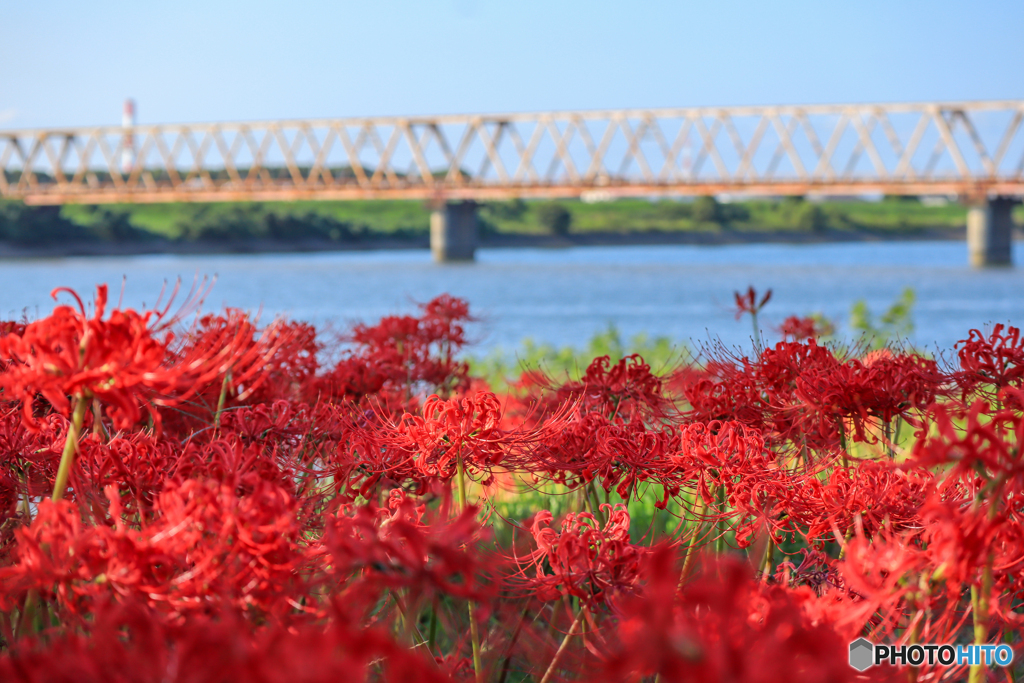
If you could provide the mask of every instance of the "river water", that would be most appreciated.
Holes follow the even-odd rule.
[[[196,275],[218,276],[204,310],[226,305],[260,312],[264,321],[279,314],[340,331],[355,321],[372,321],[386,314],[413,312],[417,303],[444,292],[467,298],[480,321],[471,329],[476,354],[498,347],[511,353],[525,337],[557,345],[583,346],[592,335],[614,324],[626,339],[643,332],[692,347],[716,338],[728,345],[750,347],[750,321],[734,319],[732,293],[749,285],[775,292],[762,317],[768,339],[772,328],[789,315],[820,312],[838,322],[838,335],[850,337],[849,312],[855,301],[863,299],[878,316],[909,286],[916,291],[914,345],[948,349],[969,330],[999,322],[1024,323],[1024,269],[972,270],[966,266],[966,246],[961,242],[881,242],[802,245],[646,246],[555,249],[483,249],[473,264],[437,266],[425,250],[302,254],[106,257],[10,260],[0,265],[0,315],[7,318],[38,317],[51,311],[50,290],[61,285],[76,289],[87,299],[97,283],[109,282],[115,302],[124,277],[124,305],[152,305],[164,281],[182,277],[188,285]],[[1024,245],[1016,244],[1015,263],[1024,263]]]

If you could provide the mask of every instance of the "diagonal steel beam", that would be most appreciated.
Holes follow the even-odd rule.
[[[495,135],[492,137],[487,129],[487,123],[482,123],[477,129],[477,133],[486,153],[477,174],[482,182],[485,178],[490,166],[493,165],[498,176],[499,182],[508,183],[508,175],[498,152],[498,148],[506,126],[506,122],[497,121]]]
[[[753,164],[753,159],[760,146],[764,134],[767,130],[769,124],[767,116],[760,116],[754,131],[748,144],[746,144],[741,155],[735,174],[736,181],[743,181],[749,173],[752,177],[756,179],[758,174]]]
[[[802,179],[807,179],[807,172],[799,155],[792,141],[792,134],[799,122],[795,117],[791,117],[788,123],[784,126],[777,112],[774,112],[768,116],[772,119],[772,124],[780,140],[780,145],[787,153],[798,177]]]
[[[995,165],[988,153],[988,151],[971,120],[963,110],[953,112],[954,121],[959,121],[962,127],[966,130],[971,141],[987,174],[991,177],[995,176]]]
[[[641,119],[634,131],[627,117],[620,122],[620,127],[627,142],[627,151],[620,166],[619,175],[625,181],[629,162],[634,161],[640,169],[641,175],[645,181],[653,181],[653,176],[640,147],[640,143],[647,132],[647,120]]]
[[[938,129],[941,138],[954,161],[961,178],[970,176],[970,171],[953,136],[950,123],[946,117],[946,111],[937,107],[932,115]]]
[[[574,133],[574,128],[568,123],[564,132],[559,132],[556,121],[552,118],[548,121],[547,129],[555,145],[555,151],[545,177],[553,181],[559,163],[563,166],[571,182],[579,182],[579,175],[568,151],[568,145]]]
[[[1001,166],[1003,159],[1024,118],[1024,108],[1015,112],[1001,140],[993,157],[993,162],[997,169]],[[4,165],[0,162],[0,169]]]
[[[841,114],[834,127],[828,141],[819,158],[819,162],[812,175],[827,181],[836,177],[835,168],[833,164],[833,159],[839,143],[848,125],[848,119],[849,113],[848,111]]]
[[[892,175],[896,178],[901,179],[913,179],[917,174],[913,166],[913,158],[928,127],[931,119],[926,114],[921,114],[905,148],[904,148],[896,167]]]
[[[868,155],[876,171],[877,177],[882,178],[888,177],[888,170],[879,155],[871,135],[876,121],[873,116],[869,119],[869,123],[865,126],[861,114],[856,113],[851,116],[851,122],[858,136],[858,147],[863,149]],[[853,168],[851,163],[850,172],[852,173]]]

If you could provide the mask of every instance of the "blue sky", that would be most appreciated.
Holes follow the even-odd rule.
[[[119,123],[122,101],[129,96],[138,100],[139,123],[668,106],[1024,98],[1024,1],[801,1],[623,2],[540,0],[476,0],[325,2],[240,2],[212,0],[105,2],[6,0],[0,7],[0,128]]]

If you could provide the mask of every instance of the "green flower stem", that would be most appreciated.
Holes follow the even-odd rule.
[[[524,609],[508,644],[506,650],[506,654],[504,658],[498,683],[505,683],[508,676],[513,653],[515,647],[523,625],[529,612],[530,607],[529,604]]]
[[[847,446],[847,441],[844,421],[842,417],[839,417],[837,421],[838,423],[841,453],[843,468],[849,468]]]
[[[678,585],[678,589],[682,588],[686,581],[688,573],[696,552],[695,544],[699,536],[702,525],[702,521],[700,518],[704,511],[704,501],[698,491],[695,495],[696,505],[693,516],[693,526],[689,534],[683,566],[680,573],[680,577]]]
[[[91,401],[91,407],[93,415],[93,433],[98,435],[104,442],[109,441],[109,435],[102,421],[102,413],[101,406],[96,397],[93,397]]]
[[[56,502],[62,499],[66,490],[71,469],[78,446],[78,441],[84,419],[87,403],[85,396],[77,396],[71,422],[56,477],[51,500]]]
[[[438,607],[436,599],[431,609],[427,643],[428,652],[433,656],[435,649],[437,630],[437,625],[438,621],[437,612]]]
[[[971,586],[971,595],[973,610],[974,645],[987,645],[988,635],[988,596],[991,591],[992,579],[992,560],[991,555],[983,570],[982,579],[980,589],[976,586]],[[985,680],[985,670],[983,664],[971,664],[969,671],[969,683],[980,683]]]
[[[468,604],[469,614],[469,620],[475,676],[477,683],[483,683],[483,673],[480,640],[474,612],[474,602],[470,600]],[[457,484],[461,513],[467,509],[467,502],[464,463],[460,452],[457,461]]]
[[[724,554],[726,545],[725,538],[727,526],[724,518],[721,516],[725,508],[726,498],[725,486],[723,482],[718,488],[717,495],[719,519],[718,526],[718,537],[716,543],[716,553],[720,555]]]
[[[232,372],[231,374],[230,368],[225,374],[219,396],[214,421],[215,431],[219,429],[222,414],[226,401],[228,388],[231,382]]]
[[[77,396],[72,417],[55,481],[51,501],[56,502],[62,499],[66,490],[71,468],[78,445],[78,441],[88,402],[84,396]],[[35,590],[30,590],[27,595],[22,609],[17,628],[18,638],[27,635],[37,618],[39,597]]]
[[[554,674],[558,662],[567,647],[569,641],[575,633],[581,622],[585,607],[581,607],[574,621],[562,641],[546,671],[540,682],[541,683],[547,683]]]
[[[772,568],[773,568],[773,556],[774,542],[771,536],[771,532],[766,529],[766,532],[769,536],[764,553],[763,560],[760,564],[760,569],[762,572],[762,582],[767,582]]]
[[[587,487],[592,498],[591,507],[591,511],[597,520],[603,524],[605,523],[603,516],[603,512],[600,506],[600,500],[593,481],[591,481]]]
[[[18,620],[15,632],[15,637],[19,639],[28,635],[35,627],[39,599],[37,590],[33,589],[28,592]]]

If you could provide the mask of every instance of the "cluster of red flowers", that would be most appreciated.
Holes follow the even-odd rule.
[[[877,666],[861,673],[847,665],[847,643],[862,636],[879,643],[1005,643],[1019,651],[1024,623],[1024,343],[1017,328],[970,331],[945,364],[900,348],[863,354],[817,341],[822,329],[808,319],[790,318],[775,345],[762,345],[757,327],[751,355],[722,352],[658,374],[639,356],[595,358],[577,380],[525,371],[506,396],[495,395],[461,356],[470,315],[466,302],[444,295],[422,306],[419,314],[358,326],[331,349],[310,325],[277,321],[264,326],[236,309],[187,321],[162,311],[107,310],[106,287],[99,287],[91,316],[80,299],[35,322],[0,324],[0,680],[165,682],[286,681],[691,681],[1018,680],[1012,667]],[[755,316],[768,301],[751,290],[737,297],[738,310]]]

